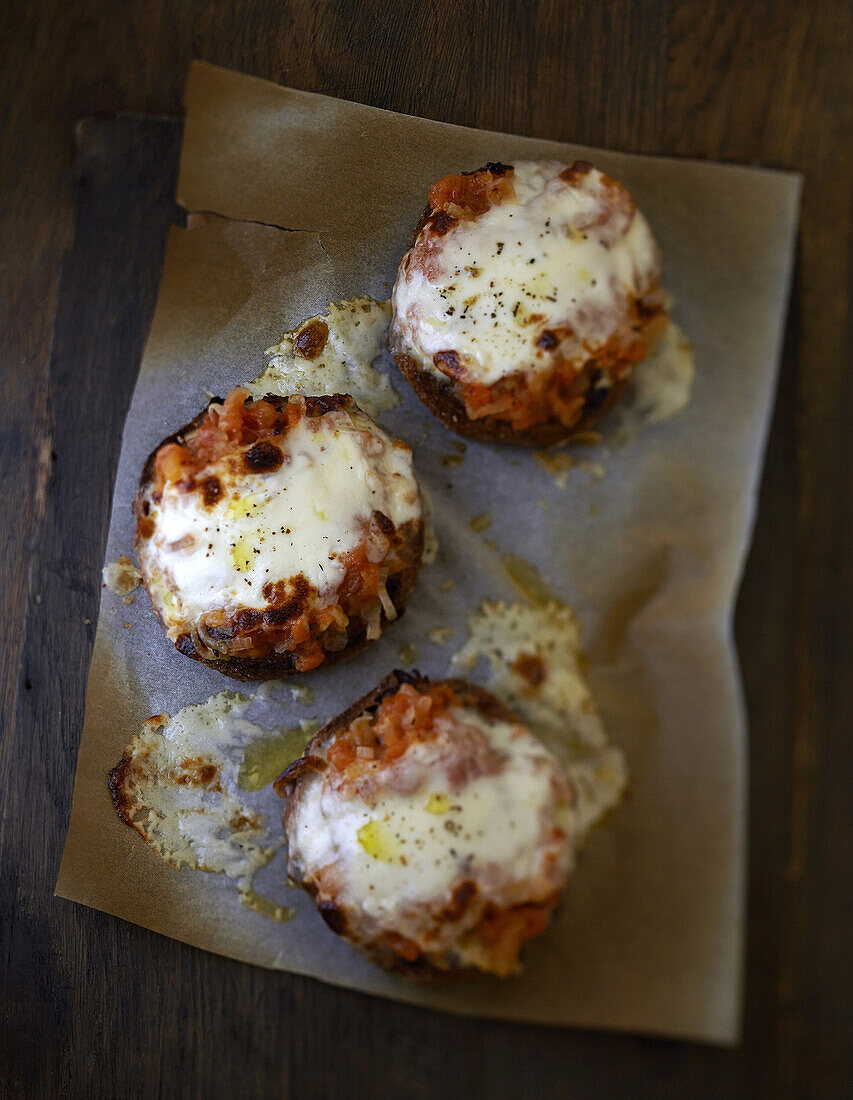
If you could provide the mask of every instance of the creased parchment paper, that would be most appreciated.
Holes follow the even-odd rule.
[[[677,416],[601,453],[602,479],[573,468],[562,489],[529,452],[469,443],[460,465],[441,464],[457,441],[426,413],[401,379],[394,379],[402,404],[380,415],[384,426],[413,444],[417,473],[431,496],[440,547],[436,563],[425,569],[406,614],[375,646],[349,663],[302,678],[317,694],[310,706],[297,703],[285,683],[269,693],[286,723],[329,718],[400,662],[398,648],[413,644],[423,673],[442,676],[466,636],[466,618],[484,598],[518,599],[499,562],[502,552],[522,554],[579,616],[592,684],[610,735],[626,754],[632,783],[625,801],[593,834],[582,853],[555,926],[527,950],[524,976],[501,983],[485,979],[436,989],[414,988],[372,967],[332,934],[300,892],[275,884],[297,916],[283,925],[244,909],[226,876],[170,868],[116,817],[107,791],[106,774],[144,718],[200,701],[231,685],[222,676],[180,656],[165,639],[141,590],[132,605],[104,589],[70,824],[57,893],[209,950],[397,999],[460,1013],[651,1032],[730,1044],[738,1036],[744,899],[746,733],[731,626],[733,601],[752,522],[789,280],[800,180],[784,173],[612,153],[444,125],[280,87],[197,63],[187,84],[187,119],[178,195],[188,210],[217,214],[171,233],[156,313],[125,431],[107,553],[108,562],[132,549],[130,505],[145,456],[215,394],[256,376],[283,333],[335,300],[365,294],[385,299],[431,183],[444,173],[515,158],[589,159],[628,185],[659,239],[676,318],[695,346],[696,376],[691,404]],[[484,535],[470,530],[471,518],[488,510],[495,520]],[[453,639],[440,646],[426,636],[440,626],[453,628]]]

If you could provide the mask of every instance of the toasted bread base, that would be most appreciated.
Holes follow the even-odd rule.
[[[284,678],[293,674],[306,675],[294,667],[294,654],[273,652],[259,658],[233,656],[216,659],[205,658],[197,652],[188,631],[173,643],[179,652],[234,680],[245,682]],[[415,549],[416,555],[412,564],[388,579],[386,589],[399,617],[403,614],[416,581],[421,562],[424,539],[423,518],[418,522],[407,523],[400,529],[409,545]],[[154,480],[156,454],[168,443],[182,443],[184,437],[202,423],[211,404],[222,402],[215,396],[196,417],[156,446],[145,462],[132,509],[135,520],[135,547],[138,559],[141,538],[140,525],[145,515],[143,507],[146,494]],[[327,668],[359,652],[369,644],[366,634],[367,624],[360,618],[352,617],[347,629],[347,646],[340,651],[328,651],[319,669]],[[347,395],[305,397],[308,414],[317,415],[345,407],[354,400]],[[148,578],[143,575],[143,585],[158,621],[168,637],[168,625],[149,587]],[[289,398],[268,393],[264,398],[280,410],[285,407]],[[380,619],[380,632],[391,622],[383,610]]]

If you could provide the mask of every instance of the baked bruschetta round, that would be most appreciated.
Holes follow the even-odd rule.
[[[470,970],[505,976],[518,971],[521,944],[544,930],[564,888],[572,858],[569,830],[570,785],[561,765],[508,708],[489,693],[462,680],[432,681],[397,671],[314,736],[302,756],[282,773],[274,786],[286,802],[284,818],[289,876],[312,896],[327,925],[384,968],[409,977],[426,979]]]
[[[266,679],[306,671],[337,660],[379,636],[386,623],[401,615],[414,584],[423,550],[423,507],[408,445],[387,436],[347,395],[273,397],[251,400],[248,389],[236,388],[223,400],[215,398],[201,414],[154,450],[145,465],[134,506],[136,551],[143,580],[161,625],[180,652],[238,680]]]
[[[388,344],[398,366],[423,402],[448,427],[462,435],[496,442],[548,445],[586,431],[611,409],[627,387],[633,366],[647,355],[666,323],[659,251],[648,224],[625,187],[588,164],[522,161],[511,165],[492,163],[472,173],[445,176],[430,188],[428,204],[401,262],[392,294],[392,316]]]

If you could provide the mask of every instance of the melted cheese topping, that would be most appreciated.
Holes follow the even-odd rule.
[[[570,184],[558,177],[565,166],[556,162],[517,162],[512,177],[516,197],[495,205],[472,221],[461,221],[439,239],[433,235],[426,266],[410,251],[402,262],[393,293],[392,340],[440,377],[445,377],[433,364],[433,355],[449,348],[464,357],[471,379],[488,385],[513,372],[549,369],[554,355],[535,344],[542,332],[569,325],[575,337],[564,340],[559,353],[570,360],[587,358],[625,324],[627,296],[638,297],[649,291],[660,276],[659,252],[647,222],[624,195],[624,203],[613,203],[602,188],[602,174],[594,169]],[[427,239],[428,225],[419,236],[415,249]]]
[[[241,455],[229,455],[208,467],[204,476],[218,476],[224,491],[216,504],[206,507],[199,491],[187,492],[168,482],[159,503],[150,505],[155,534],[140,546],[140,562],[163,605],[165,617],[177,627],[211,609],[262,608],[269,604],[263,593],[265,584],[303,574],[321,595],[333,596],[345,573],[341,558],[360,543],[374,509],[386,514],[397,527],[421,515],[420,494],[413,474],[411,449],[391,439],[368,419],[337,410],[316,418],[305,418],[275,441],[285,455],[281,466],[273,472],[257,473],[246,470]]]
[[[367,803],[361,797],[341,795],[319,776],[312,779],[312,787],[301,795],[289,831],[290,858],[310,871],[335,863],[342,880],[338,900],[403,933],[417,936],[424,907],[449,896],[454,886],[466,879],[474,880],[497,905],[529,900],[529,883],[543,878],[551,883],[566,878],[571,858],[568,842],[559,846],[556,870],[547,866],[555,847],[542,842],[543,825],[553,823],[566,828],[569,808],[558,803],[552,780],[561,773],[556,760],[523,726],[506,722],[488,722],[473,709],[452,708],[450,714],[486,732],[491,746],[507,756],[500,773],[473,778],[459,790],[449,788],[440,750],[434,742],[415,742],[396,764],[405,769],[407,794],[384,790]]]

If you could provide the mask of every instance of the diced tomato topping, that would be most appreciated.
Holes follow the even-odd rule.
[[[534,905],[522,905],[499,910],[481,920],[476,930],[477,938],[488,948],[495,971],[499,974],[511,973],[516,965],[521,946],[527,940],[539,935],[547,926],[549,909]]]
[[[469,415],[474,417],[477,411],[494,402],[494,396],[492,390],[485,384],[471,382],[462,384],[466,405],[469,411]]]
[[[511,169],[502,175],[495,176],[488,168],[465,175],[448,174],[433,185],[429,193],[429,205],[434,211],[442,210],[455,216],[475,217],[514,194]]]
[[[319,640],[315,639],[311,639],[294,655],[294,663],[297,672],[305,672],[317,667],[323,663],[325,659],[325,652]]]
[[[520,372],[499,380],[491,386],[462,377],[455,380],[468,415],[472,420],[488,416],[503,420],[519,431],[550,420],[558,420],[567,427],[572,427],[581,419],[585,406],[585,390],[578,385],[583,371],[576,363],[557,362],[549,372]],[[617,332],[603,348],[597,349],[585,366],[589,369],[607,373],[613,382],[620,381],[635,364],[646,356],[652,343],[665,320],[662,308],[640,319],[641,330],[634,339],[626,342],[623,334]]]
[[[344,566],[344,578],[338,591],[338,601],[348,614],[352,614],[354,610],[376,597],[381,579],[381,571],[380,564],[368,561],[366,547],[364,543],[341,558]]]
[[[206,421],[198,431],[203,433],[207,425],[231,442],[243,445],[256,441],[283,424],[289,427],[303,415],[305,410],[304,402],[293,398],[282,412],[264,399],[250,401],[250,390],[244,387],[236,387],[227,396],[221,407],[211,406]]]
[[[319,631],[323,631],[333,626],[341,630],[346,629],[349,619],[338,603],[321,608],[311,614],[311,620],[312,626]]]
[[[176,443],[169,443],[160,448],[157,454],[155,462],[155,475],[158,491],[162,491],[162,486],[167,482],[180,482],[185,476],[188,471],[187,452],[186,448]]]
[[[374,714],[359,717],[339,735],[327,751],[327,759],[332,766],[342,772],[348,771],[360,758],[359,748],[372,750],[366,759],[388,763],[400,757],[414,741],[428,740],[435,735],[435,718],[459,702],[456,692],[446,684],[434,684],[421,691],[410,684],[403,684],[395,693],[384,698]]]
[[[354,742],[338,739],[328,749],[326,754],[327,760],[336,770],[344,771],[356,758],[356,747]]]
[[[286,407],[280,411],[266,399],[250,400],[250,391],[243,387],[238,387],[229,392],[223,403],[210,405],[201,424],[185,437],[183,443],[169,443],[160,448],[155,459],[155,491],[161,494],[166,482],[176,483],[190,478],[224,455],[281,431],[294,427],[305,413],[305,403],[302,397],[291,397]]]

